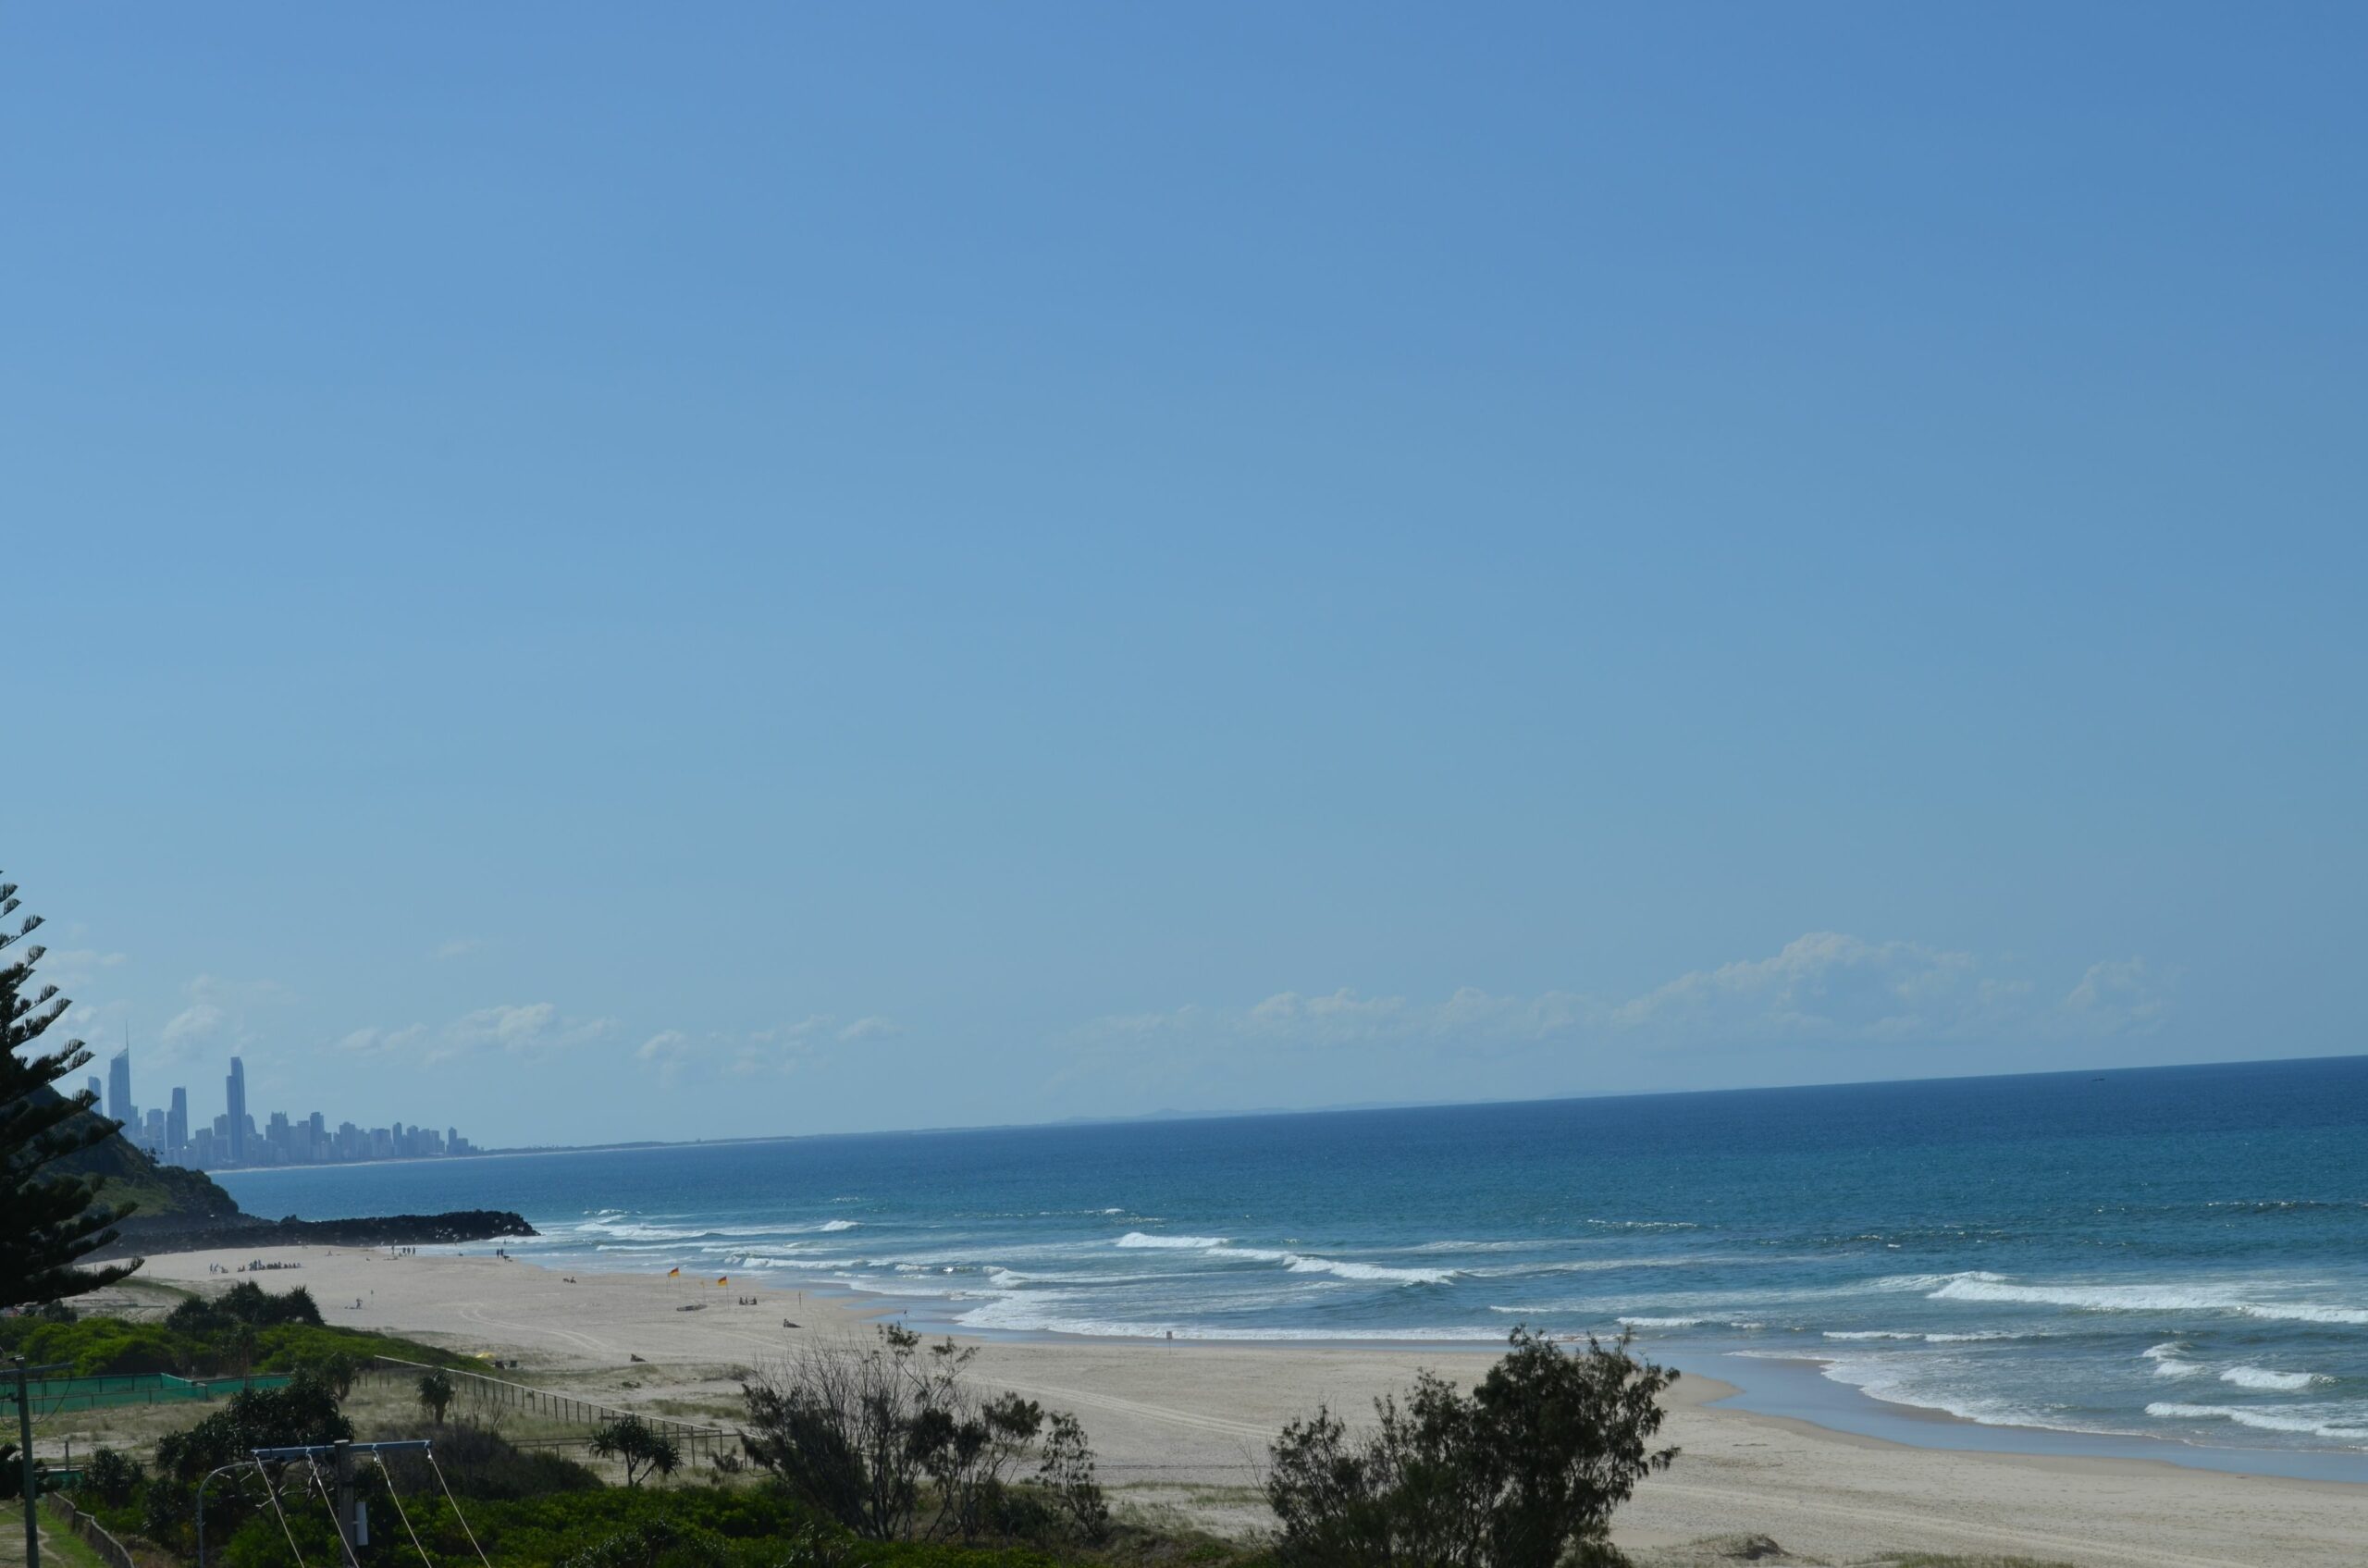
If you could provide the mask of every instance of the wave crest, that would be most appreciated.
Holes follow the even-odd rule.
[[[2224,1312],[2264,1320],[2368,1325],[2368,1309],[2308,1303],[2251,1300],[2223,1287],[2176,1285],[2020,1284],[1984,1272],[1948,1276],[1903,1278],[1938,1281],[1927,1299],[2064,1307],[2078,1310],[2107,1312]]]

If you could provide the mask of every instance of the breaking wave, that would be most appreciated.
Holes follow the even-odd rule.
[[[2018,1284],[1993,1274],[1975,1272],[1948,1276],[1903,1277],[1918,1282],[1903,1288],[1921,1288],[1921,1281],[1934,1281],[1927,1299],[2054,1306],[2096,1312],[2219,1312],[2275,1321],[2368,1325],[2368,1309],[2303,1302],[2253,1300],[2225,1287],[2180,1285]]]
[[[2147,1404],[2144,1414],[2156,1419],[2224,1420],[2260,1430],[2311,1436],[2326,1439],[2356,1443],[2368,1441],[2368,1411],[2354,1407],[2299,1406],[2243,1406],[2158,1401]]]
[[[2314,1374],[2283,1372],[2249,1365],[2238,1365],[2226,1368],[2218,1375],[2220,1380],[2240,1388],[2276,1391],[2298,1391],[2322,1380]]]

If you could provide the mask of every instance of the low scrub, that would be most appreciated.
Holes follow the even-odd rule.
[[[439,1364],[457,1364],[450,1354],[404,1340],[325,1326],[311,1296],[302,1287],[277,1295],[243,1280],[220,1299],[183,1301],[161,1324],[100,1316],[75,1318],[69,1314],[34,1314],[0,1319],[0,1354],[22,1355],[36,1364],[64,1364],[72,1377],[166,1374],[195,1378],[290,1373],[310,1366],[348,1387],[361,1365],[380,1355]]]

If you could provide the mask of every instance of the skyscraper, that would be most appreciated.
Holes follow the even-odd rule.
[[[106,1115],[111,1119],[130,1125],[137,1123],[137,1117],[131,1095],[130,1050],[128,1045],[110,1058],[106,1099]]]
[[[246,1132],[248,1123],[243,1063],[241,1058],[233,1056],[226,1083],[228,1153],[231,1165],[243,1165],[247,1159]]]
[[[170,1108],[166,1121],[166,1145],[177,1156],[189,1142],[188,1099],[186,1087],[175,1087],[171,1092]]]

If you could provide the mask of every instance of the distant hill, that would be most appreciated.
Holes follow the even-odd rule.
[[[398,1215],[306,1221],[292,1216],[276,1222],[243,1214],[234,1197],[204,1172],[162,1164],[124,1139],[117,1132],[50,1167],[99,1181],[103,1202],[136,1204],[136,1211],[120,1224],[118,1241],[92,1254],[93,1260],[202,1248],[319,1244],[364,1246],[437,1244],[536,1235],[534,1228],[513,1211],[468,1210],[435,1215]],[[54,1101],[62,1097],[43,1087],[35,1094]],[[82,1112],[76,1121],[94,1120],[93,1113]]]
[[[238,1216],[241,1210],[228,1192],[203,1172],[163,1164],[117,1134],[57,1162],[49,1168],[102,1180],[104,1200],[111,1204],[135,1204],[141,1219],[151,1220],[172,1216],[183,1222],[216,1220]],[[53,1089],[36,1089],[35,1100],[53,1101],[61,1098]],[[98,1118],[87,1110],[68,1122],[69,1126],[82,1125]]]

